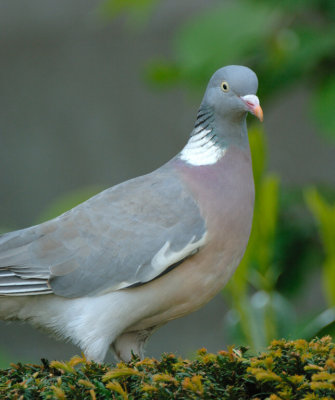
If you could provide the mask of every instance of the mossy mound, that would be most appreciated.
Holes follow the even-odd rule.
[[[102,365],[87,361],[81,357],[74,357],[68,362],[42,360],[42,365],[20,364],[12,364],[10,369],[0,370],[0,398],[13,399],[174,399],[268,399],[272,400],[287,399],[335,399],[335,345],[329,336],[309,342],[304,340],[288,341],[275,339],[267,351],[255,357],[248,355],[245,348],[230,348],[217,354],[208,353],[205,349],[199,350],[196,359],[192,361],[183,359],[171,354],[163,355],[161,361],[147,358],[141,361],[135,358],[128,364],[120,363],[116,366]]]

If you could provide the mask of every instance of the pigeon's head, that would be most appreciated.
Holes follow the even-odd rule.
[[[215,113],[226,119],[230,119],[236,121],[244,118],[247,112],[252,112],[261,122],[263,119],[263,112],[260,106],[258,97],[256,95],[258,84],[258,80],[256,74],[250,69],[244,66],[231,65],[222,68],[216,71],[210,80],[206,90],[202,104],[204,106],[209,106],[214,109]]]

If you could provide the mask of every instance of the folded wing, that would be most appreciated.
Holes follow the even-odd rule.
[[[194,199],[179,179],[176,173],[161,168],[153,173],[125,182],[104,191],[62,215],[54,219],[33,227],[5,234],[0,237],[0,295],[33,295],[53,293],[66,297],[86,296],[139,285],[151,281],[192,255],[206,242],[206,226]]]

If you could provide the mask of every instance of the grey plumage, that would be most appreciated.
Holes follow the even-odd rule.
[[[198,113],[194,128],[186,145],[178,155],[154,172],[125,182],[106,190],[60,216],[45,223],[0,236],[0,318],[25,320],[60,337],[71,340],[83,350],[88,358],[98,361],[103,361],[109,346],[120,359],[129,360],[133,352],[142,355],[143,344],[154,330],[168,321],[194,311],[208,301],[223,287],[234,271],[242,257],[250,234],[253,210],[254,190],[251,161],[246,125],[246,112],[251,112],[262,120],[263,116],[256,94],[258,83],[255,73],[243,66],[228,66],[217,71],[210,80]]]

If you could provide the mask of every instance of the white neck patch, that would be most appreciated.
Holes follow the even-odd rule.
[[[214,164],[222,158],[225,153],[226,149],[221,147],[215,142],[215,138],[211,135],[212,129],[201,129],[201,127],[197,127],[195,132],[190,138],[186,145],[181,152],[180,157],[181,159],[189,164],[197,166]]]

